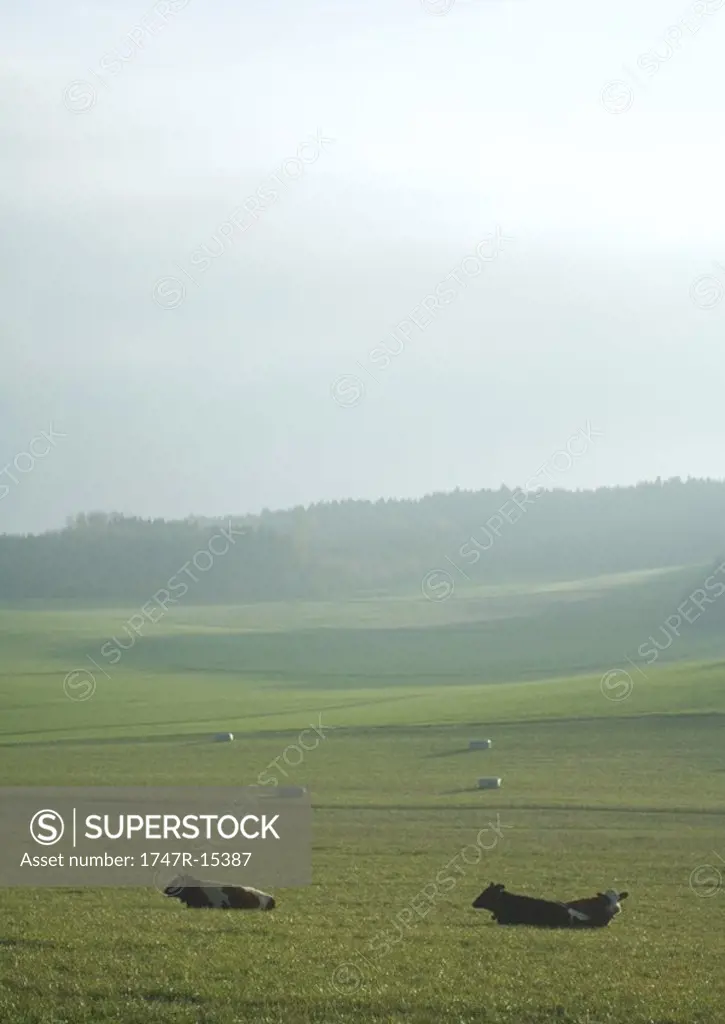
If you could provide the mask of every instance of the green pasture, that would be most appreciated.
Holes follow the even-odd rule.
[[[725,865],[725,787],[725,636],[703,617],[653,666],[625,661],[696,583],[698,567],[545,588],[479,588],[437,604],[418,598],[296,606],[178,607],[149,629],[112,667],[98,652],[137,609],[18,608],[0,611],[0,777],[5,785],[252,784],[275,758],[287,774],[279,783],[309,786],[314,810],[313,885],[275,891],[279,907],[270,914],[194,913],[150,889],[0,890],[0,1021],[4,1024],[154,1024],[419,1022],[423,1024],[720,1024],[725,1017],[725,895],[713,870]],[[621,915],[608,929],[587,934],[499,928],[469,904],[491,879],[517,890],[566,900],[610,887],[630,890]],[[279,759],[310,726],[319,726],[325,738],[297,765]],[[67,673],[84,668],[95,673],[93,693],[63,686]],[[602,691],[601,674],[623,666],[634,686]],[[502,776],[501,791],[477,791],[478,775]],[[468,751],[474,737],[491,737],[491,751]],[[232,745],[209,742],[219,729],[235,732]],[[482,828],[490,841],[476,848]]]

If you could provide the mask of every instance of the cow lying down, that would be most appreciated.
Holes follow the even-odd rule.
[[[275,901],[272,896],[254,888],[233,886],[224,886],[213,883],[205,883],[187,875],[181,875],[174,879],[163,891],[166,896],[177,898],[188,907],[195,908],[237,909],[244,910],[272,910],[275,906]]]
[[[564,903],[513,894],[506,891],[504,885],[491,883],[472,904],[473,908],[491,910],[494,921],[503,925],[519,924],[553,928],[586,928],[605,927],[621,910],[620,901],[629,895],[626,891],[619,893],[614,890],[608,890],[593,897]]]

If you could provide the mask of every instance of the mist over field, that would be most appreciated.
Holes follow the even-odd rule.
[[[615,0],[600,9],[569,0],[270,0],[256,5],[196,0],[32,0],[0,11],[0,996],[2,1024],[722,1024],[725,826],[725,486],[722,384],[725,374],[725,209],[722,198],[725,0]],[[178,823],[182,790],[192,805],[239,822],[239,834],[181,850],[185,836],[126,835],[142,806]],[[277,836],[244,831],[244,800],[278,815],[289,873],[276,875]],[[84,801],[119,824],[90,849],[75,850]]]
[[[248,8],[184,0],[54,4],[35,0],[2,16],[2,152],[0,462],[19,481],[0,502],[0,532],[22,533],[62,527],[67,516],[94,509],[152,518],[254,513],[324,500],[392,498],[520,484],[589,419],[605,438],[560,481],[565,488],[629,484],[658,477],[721,476],[724,283],[719,122],[723,17],[718,4],[616,3],[596,12],[567,0],[542,9],[526,0],[373,0],[299,5],[280,0]],[[12,462],[49,425],[65,436],[31,473]]]

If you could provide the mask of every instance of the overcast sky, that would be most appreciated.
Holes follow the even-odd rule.
[[[415,496],[436,490],[521,484],[588,421],[603,435],[558,483],[578,488],[673,475],[723,475],[722,383],[725,378],[725,228],[723,136],[725,1],[613,0],[600,8],[567,0],[306,0],[241,4],[227,0],[162,0],[157,4],[104,0],[32,0],[0,14],[0,467],[0,532],[31,532],[61,526],[67,515],[98,508],[148,516],[239,513],[345,497]]]

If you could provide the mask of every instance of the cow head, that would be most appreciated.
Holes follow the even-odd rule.
[[[611,889],[603,893],[598,893],[597,897],[606,902],[609,911],[615,916],[621,911],[620,901],[628,897],[628,893],[626,890],[619,893],[615,890]]]
[[[184,888],[197,888],[201,887],[200,881],[188,875],[179,875],[172,879],[169,883],[163,890],[164,894],[171,897],[176,897]]]
[[[501,896],[505,889],[504,885],[500,883],[490,883],[488,887],[479,895],[471,906],[476,909],[486,909],[495,912],[501,901]]]

